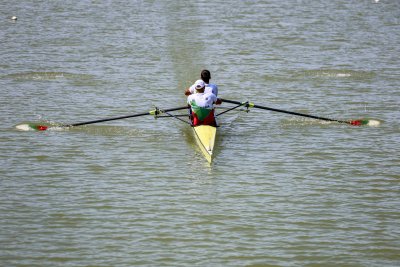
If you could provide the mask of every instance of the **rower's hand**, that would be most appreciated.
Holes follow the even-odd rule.
[[[216,104],[219,105],[222,103],[222,100],[218,98],[217,99]]]
[[[184,93],[187,97],[188,96],[192,94],[191,93],[189,89],[186,89]]]

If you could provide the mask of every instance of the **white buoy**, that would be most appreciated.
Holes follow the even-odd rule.
[[[12,16],[11,19],[15,21],[18,19],[17,16]]]

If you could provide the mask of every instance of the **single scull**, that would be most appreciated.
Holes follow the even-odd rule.
[[[122,119],[144,116],[148,115],[152,115],[156,118],[167,117],[172,117],[188,124],[192,127],[196,142],[200,150],[208,162],[211,163],[213,159],[217,130],[218,126],[204,125],[193,126],[190,119],[183,119],[180,117],[188,117],[188,115],[178,115],[171,113],[176,111],[189,109],[187,105],[182,107],[163,109],[155,108],[155,109],[147,112],[124,116],[114,117],[70,124],[56,125],[48,125],[35,123],[21,124],[16,126],[17,129],[22,130],[32,129],[39,131],[45,131],[53,127],[57,128],[62,127],[67,128],[91,124]],[[371,126],[377,126],[381,123],[377,120],[364,119],[360,120],[338,120],[290,111],[256,105],[250,102],[240,102],[231,100],[221,99],[223,103],[233,104],[236,106],[228,108],[214,117],[216,117],[243,106],[248,112],[250,108],[255,108],[294,115],[297,116],[301,116],[313,119],[334,122],[343,123],[356,126],[366,125]]]

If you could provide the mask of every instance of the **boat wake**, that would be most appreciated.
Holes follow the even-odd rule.
[[[316,70],[305,70],[298,74],[303,74],[303,75],[308,77],[323,78],[343,78],[362,79],[366,79],[375,77],[375,72],[359,71],[343,69],[318,69]]]
[[[87,80],[95,78],[91,75],[85,74],[79,74],[64,72],[53,72],[49,71],[51,72],[26,72],[10,74],[1,77],[6,78],[8,78],[13,79],[17,81],[49,81],[56,80],[54,81],[61,80]]]

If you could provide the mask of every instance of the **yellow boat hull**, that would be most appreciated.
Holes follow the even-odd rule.
[[[202,153],[208,162],[211,163],[213,158],[214,145],[215,143],[216,137],[217,127],[212,126],[208,125],[201,125],[197,126],[193,126],[192,128],[194,132],[196,140],[197,143]]]

